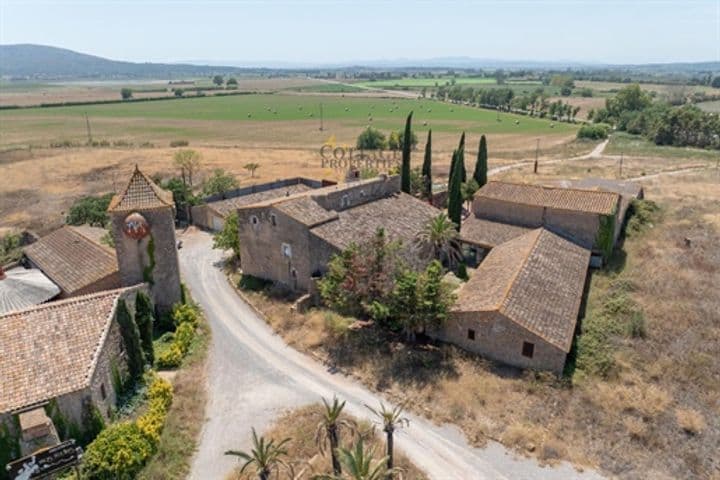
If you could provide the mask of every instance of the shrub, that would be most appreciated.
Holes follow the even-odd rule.
[[[183,354],[179,347],[176,343],[173,343],[165,350],[160,353],[157,357],[155,363],[156,367],[162,369],[169,369],[176,368],[182,363]]]
[[[81,198],[73,203],[66,218],[66,223],[70,225],[77,225],[88,224],[92,226],[102,227],[106,227],[109,221],[107,213],[107,209],[113,196],[112,192],[101,196],[86,196]]]
[[[22,256],[22,238],[20,234],[16,234],[10,233],[0,238],[0,265],[2,265],[19,260]]]
[[[626,236],[631,237],[637,235],[652,227],[656,223],[660,221],[661,212],[659,206],[654,202],[650,200],[638,199],[634,199],[629,208],[628,215],[629,219],[626,228]]]
[[[122,422],[110,426],[101,432],[98,436],[86,449],[83,459],[83,473],[85,477],[100,480],[128,480],[135,478],[153,452],[154,446],[135,422]]]
[[[155,377],[150,385],[148,389],[148,411],[137,419],[137,425],[140,430],[150,442],[154,450],[159,442],[167,413],[172,401],[173,393],[171,384],[167,381],[159,377]]]
[[[189,141],[185,140],[174,140],[170,142],[170,147],[172,148],[181,147],[185,147],[189,145]]]
[[[326,312],[324,316],[324,323],[325,329],[329,334],[331,336],[337,338],[346,334],[350,326],[354,322],[350,318],[339,315],[333,312]]]
[[[250,291],[262,291],[267,287],[273,282],[250,275],[243,274],[238,282],[238,286],[241,290]]]
[[[588,139],[595,140],[604,139],[608,137],[609,129],[606,125],[600,124],[595,124],[591,125],[585,125],[581,126],[577,133],[577,139]]]
[[[173,308],[172,316],[173,322],[177,327],[184,323],[190,323],[193,327],[197,326],[199,314],[197,307],[193,305],[188,303],[182,304],[176,304]]]
[[[194,337],[195,333],[195,328],[193,324],[187,322],[185,323],[181,323],[176,329],[174,342],[179,348],[183,355],[187,352]]]
[[[689,409],[676,409],[676,419],[678,424],[682,430],[691,435],[696,435],[702,432],[706,427],[706,423],[704,417],[700,413],[695,410]]]
[[[388,145],[384,134],[378,130],[372,127],[368,127],[358,136],[356,145],[358,149],[373,150],[382,150]]]

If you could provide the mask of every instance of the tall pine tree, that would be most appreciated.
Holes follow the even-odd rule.
[[[465,142],[465,132],[463,132],[459,143],[458,150],[459,160],[458,164],[460,168],[461,174],[461,182],[464,183],[467,181],[467,175],[464,158]]]
[[[458,163],[460,160],[460,153],[456,150],[453,154],[451,173],[448,189],[448,216],[451,221],[455,223],[458,230],[459,231],[461,220],[462,207],[461,170]]]
[[[152,336],[153,332],[154,314],[152,305],[149,297],[144,292],[138,292],[136,296],[136,308],[135,319],[139,331],[140,339],[146,363],[152,365],[154,361],[154,352]]]
[[[486,138],[485,135],[482,135],[480,141],[478,155],[473,177],[481,189],[487,182],[488,159]]]
[[[409,194],[411,193],[410,164],[410,151],[412,143],[412,139],[411,124],[413,112],[411,111],[407,117],[405,127],[402,149],[401,187],[402,191]]]
[[[432,152],[432,131],[429,129],[425,150],[424,159],[422,167],[422,174],[424,190],[424,195],[428,200],[432,200],[432,158],[431,160]]]
[[[143,355],[138,328],[130,313],[124,300],[120,299],[118,303],[116,314],[116,318],[119,325],[121,334],[127,354],[128,369],[131,382],[134,383],[142,377],[144,370],[144,364]]]

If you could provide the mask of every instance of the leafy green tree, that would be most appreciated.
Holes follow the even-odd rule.
[[[371,150],[381,150],[387,147],[387,143],[385,135],[378,130],[372,127],[367,127],[358,137],[356,144],[358,149]]]
[[[432,130],[428,130],[428,135],[425,147],[424,161],[422,167],[423,191],[423,195],[428,199],[432,199]]]
[[[331,404],[324,398],[322,398],[324,409],[320,417],[320,421],[317,426],[316,430],[315,441],[321,454],[326,454],[326,446],[330,447],[331,462],[334,474],[341,475],[341,465],[338,456],[338,449],[340,445],[340,429],[343,428],[355,433],[357,426],[352,419],[340,418],[345,405],[345,401],[340,402],[335,396]]]
[[[456,226],[443,211],[436,216],[429,220],[423,228],[418,234],[415,241],[420,250],[433,258],[445,263],[450,264],[461,259],[462,255],[459,240],[459,234]]]
[[[480,189],[483,186],[487,183],[488,161],[487,144],[485,135],[482,135],[480,140],[478,154],[473,176],[473,178]]]
[[[179,177],[173,177],[161,183],[162,188],[171,192],[178,211],[182,209],[187,205],[196,205],[199,201],[196,195],[193,194],[190,186]]]
[[[459,159],[457,164],[460,168],[461,176],[461,182],[466,182],[467,176],[464,158],[465,144],[465,132],[463,132],[459,143],[458,150],[458,157]]]
[[[467,204],[471,204],[475,193],[479,190],[479,186],[475,180],[472,178],[467,182],[463,183],[461,186],[461,194],[463,201],[467,203]]]
[[[143,352],[140,340],[140,334],[137,326],[130,313],[124,300],[120,300],[117,307],[116,316],[127,354],[128,371],[130,379],[133,383],[139,380],[142,376],[144,372],[144,365]]]
[[[388,137],[387,144],[387,148],[392,151],[397,151],[401,149],[400,133],[392,131]]]
[[[386,467],[388,471],[393,472],[394,456],[394,432],[399,428],[405,427],[409,425],[409,419],[403,416],[403,405],[399,405],[391,408],[386,407],[381,401],[380,408],[376,410],[366,404],[366,407],[379,419],[386,437]]]
[[[203,188],[203,192],[206,196],[215,195],[222,195],[224,199],[224,194],[228,191],[238,188],[239,184],[236,178],[222,169],[215,169],[212,176],[206,180]]]
[[[180,88],[176,88],[175,90],[174,88],[174,95],[177,97],[181,97],[183,96],[185,92],[184,89]]]
[[[254,466],[256,472],[259,480],[269,480],[272,472],[277,470],[280,466],[285,465],[283,458],[287,456],[287,450],[283,447],[290,441],[289,437],[276,444],[274,440],[267,440],[262,436],[258,437],[254,427],[252,430],[252,440],[253,446],[250,453],[243,451],[229,450],[225,452],[225,455],[238,456],[244,463],[239,473],[244,473],[247,468]]]
[[[136,303],[135,322],[138,328],[141,344],[143,350],[145,362],[151,365],[154,363],[153,328],[155,319],[154,312],[150,298],[144,292],[138,292],[136,296]]]
[[[227,87],[232,89],[236,89],[238,86],[238,82],[236,78],[232,77],[231,77],[227,80],[226,85]]]
[[[224,79],[222,75],[215,75],[212,80],[215,85],[218,86],[218,87],[223,85],[224,81]]]
[[[226,217],[223,229],[217,232],[213,236],[213,248],[223,250],[232,250],[234,259],[240,259],[239,221],[237,212],[234,211]]]
[[[411,142],[407,140],[411,138],[412,133],[411,126],[413,112],[411,111],[408,115],[406,121],[404,134],[403,138],[406,140],[403,142],[402,158],[401,181],[401,190],[404,192],[409,194],[411,192],[410,169],[411,160],[410,156],[411,148]]]
[[[714,88],[720,88],[720,75],[714,77],[711,83],[711,86]]]
[[[4,265],[19,260],[22,256],[22,236],[17,233],[8,233],[0,238],[0,265]]]
[[[108,226],[109,218],[107,214],[107,209],[113,196],[113,192],[100,196],[86,196],[81,198],[73,203],[66,218],[66,223],[70,225],[79,225],[88,224],[92,226],[104,227]]]
[[[200,168],[202,156],[199,152],[191,149],[185,149],[183,150],[178,150],[173,156],[174,165],[181,170],[181,177],[184,183],[187,179],[187,182],[191,188],[193,185],[193,176]]]
[[[132,89],[128,88],[122,88],[121,91],[121,98],[124,100],[132,99],[133,93]]]
[[[254,176],[254,172],[259,168],[260,164],[255,162],[251,162],[244,165],[243,168],[247,170],[251,173],[251,178],[255,177]]]
[[[448,218],[455,224],[458,231],[460,230],[462,210],[462,193],[461,188],[462,180],[461,167],[457,164],[461,161],[459,152],[456,149],[453,154],[451,173],[448,188]]]

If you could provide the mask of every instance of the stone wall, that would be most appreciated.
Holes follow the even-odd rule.
[[[123,224],[128,212],[112,213],[112,228],[120,274],[120,279],[123,286],[129,286],[141,283],[148,283],[153,301],[160,312],[166,312],[172,310],[172,305],[180,301],[181,297],[180,276],[175,233],[175,229],[173,209],[168,207],[139,211],[147,221],[150,227],[150,235],[140,240],[133,239],[125,235],[122,230]],[[153,244],[152,255],[150,247],[151,239]],[[143,270],[147,267],[147,273]]]
[[[476,217],[506,223],[534,228],[539,227],[543,225],[543,207],[526,205],[479,197],[474,198],[472,210]]]
[[[109,275],[86,287],[75,292],[71,296],[79,296],[102,291],[114,289],[121,287],[121,280],[119,270]],[[61,298],[66,298],[65,292],[61,292]]]
[[[343,185],[342,188],[324,193],[321,195],[313,195],[313,199],[325,209],[339,211],[373,201],[400,192],[400,177],[396,175],[394,176],[381,176],[371,180],[367,180],[348,185]],[[343,204],[343,198],[347,200]]]
[[[592,250],[595,246],[596,241],[600,225],[599,215],[596,214],[554,209],[545,209],[544,225],[550,230],[573,241],[583,247]]]
[[[307,290],[312,272],[310,258],[310,235],[308,227],[272,207],[243,208],[239,212],[239,232],[243,273],[284,284],[294,290]],[[275,214],[275,226],[271,221],[270,213]],[[257,223],[253,223],[253,218],[257,218]]]
[[[451,314],[444,327],[434,332],[429,332],[430,336],[439,340],[455,344],[466,350],[476,353],[496,361],[523,368],[528,368],[538,370],[547,370],[558,374],[562,374],[567,353],[548,343],[536,335],[513,322],[497,312],[456,312]],[[533,358],[529,358],[522,355],[523,342],[529,342],[534,344]],[[468,333],[472,329],[475,333],[474,340],[470,339]]]

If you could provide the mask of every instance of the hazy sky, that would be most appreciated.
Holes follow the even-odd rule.
[[[191,1],[115,0],[0,0],[0,43],[34,43],[58,46],[115,59],[138,61],[168,61],[195,60],[260,62],[264,61],[335,62],[402,58],[411,59],[454,56],[515,60],[547,60],[624,63],[720,60],[720,0],[628,1],[567,0],[563,1],[282,1],[195,0]]]

